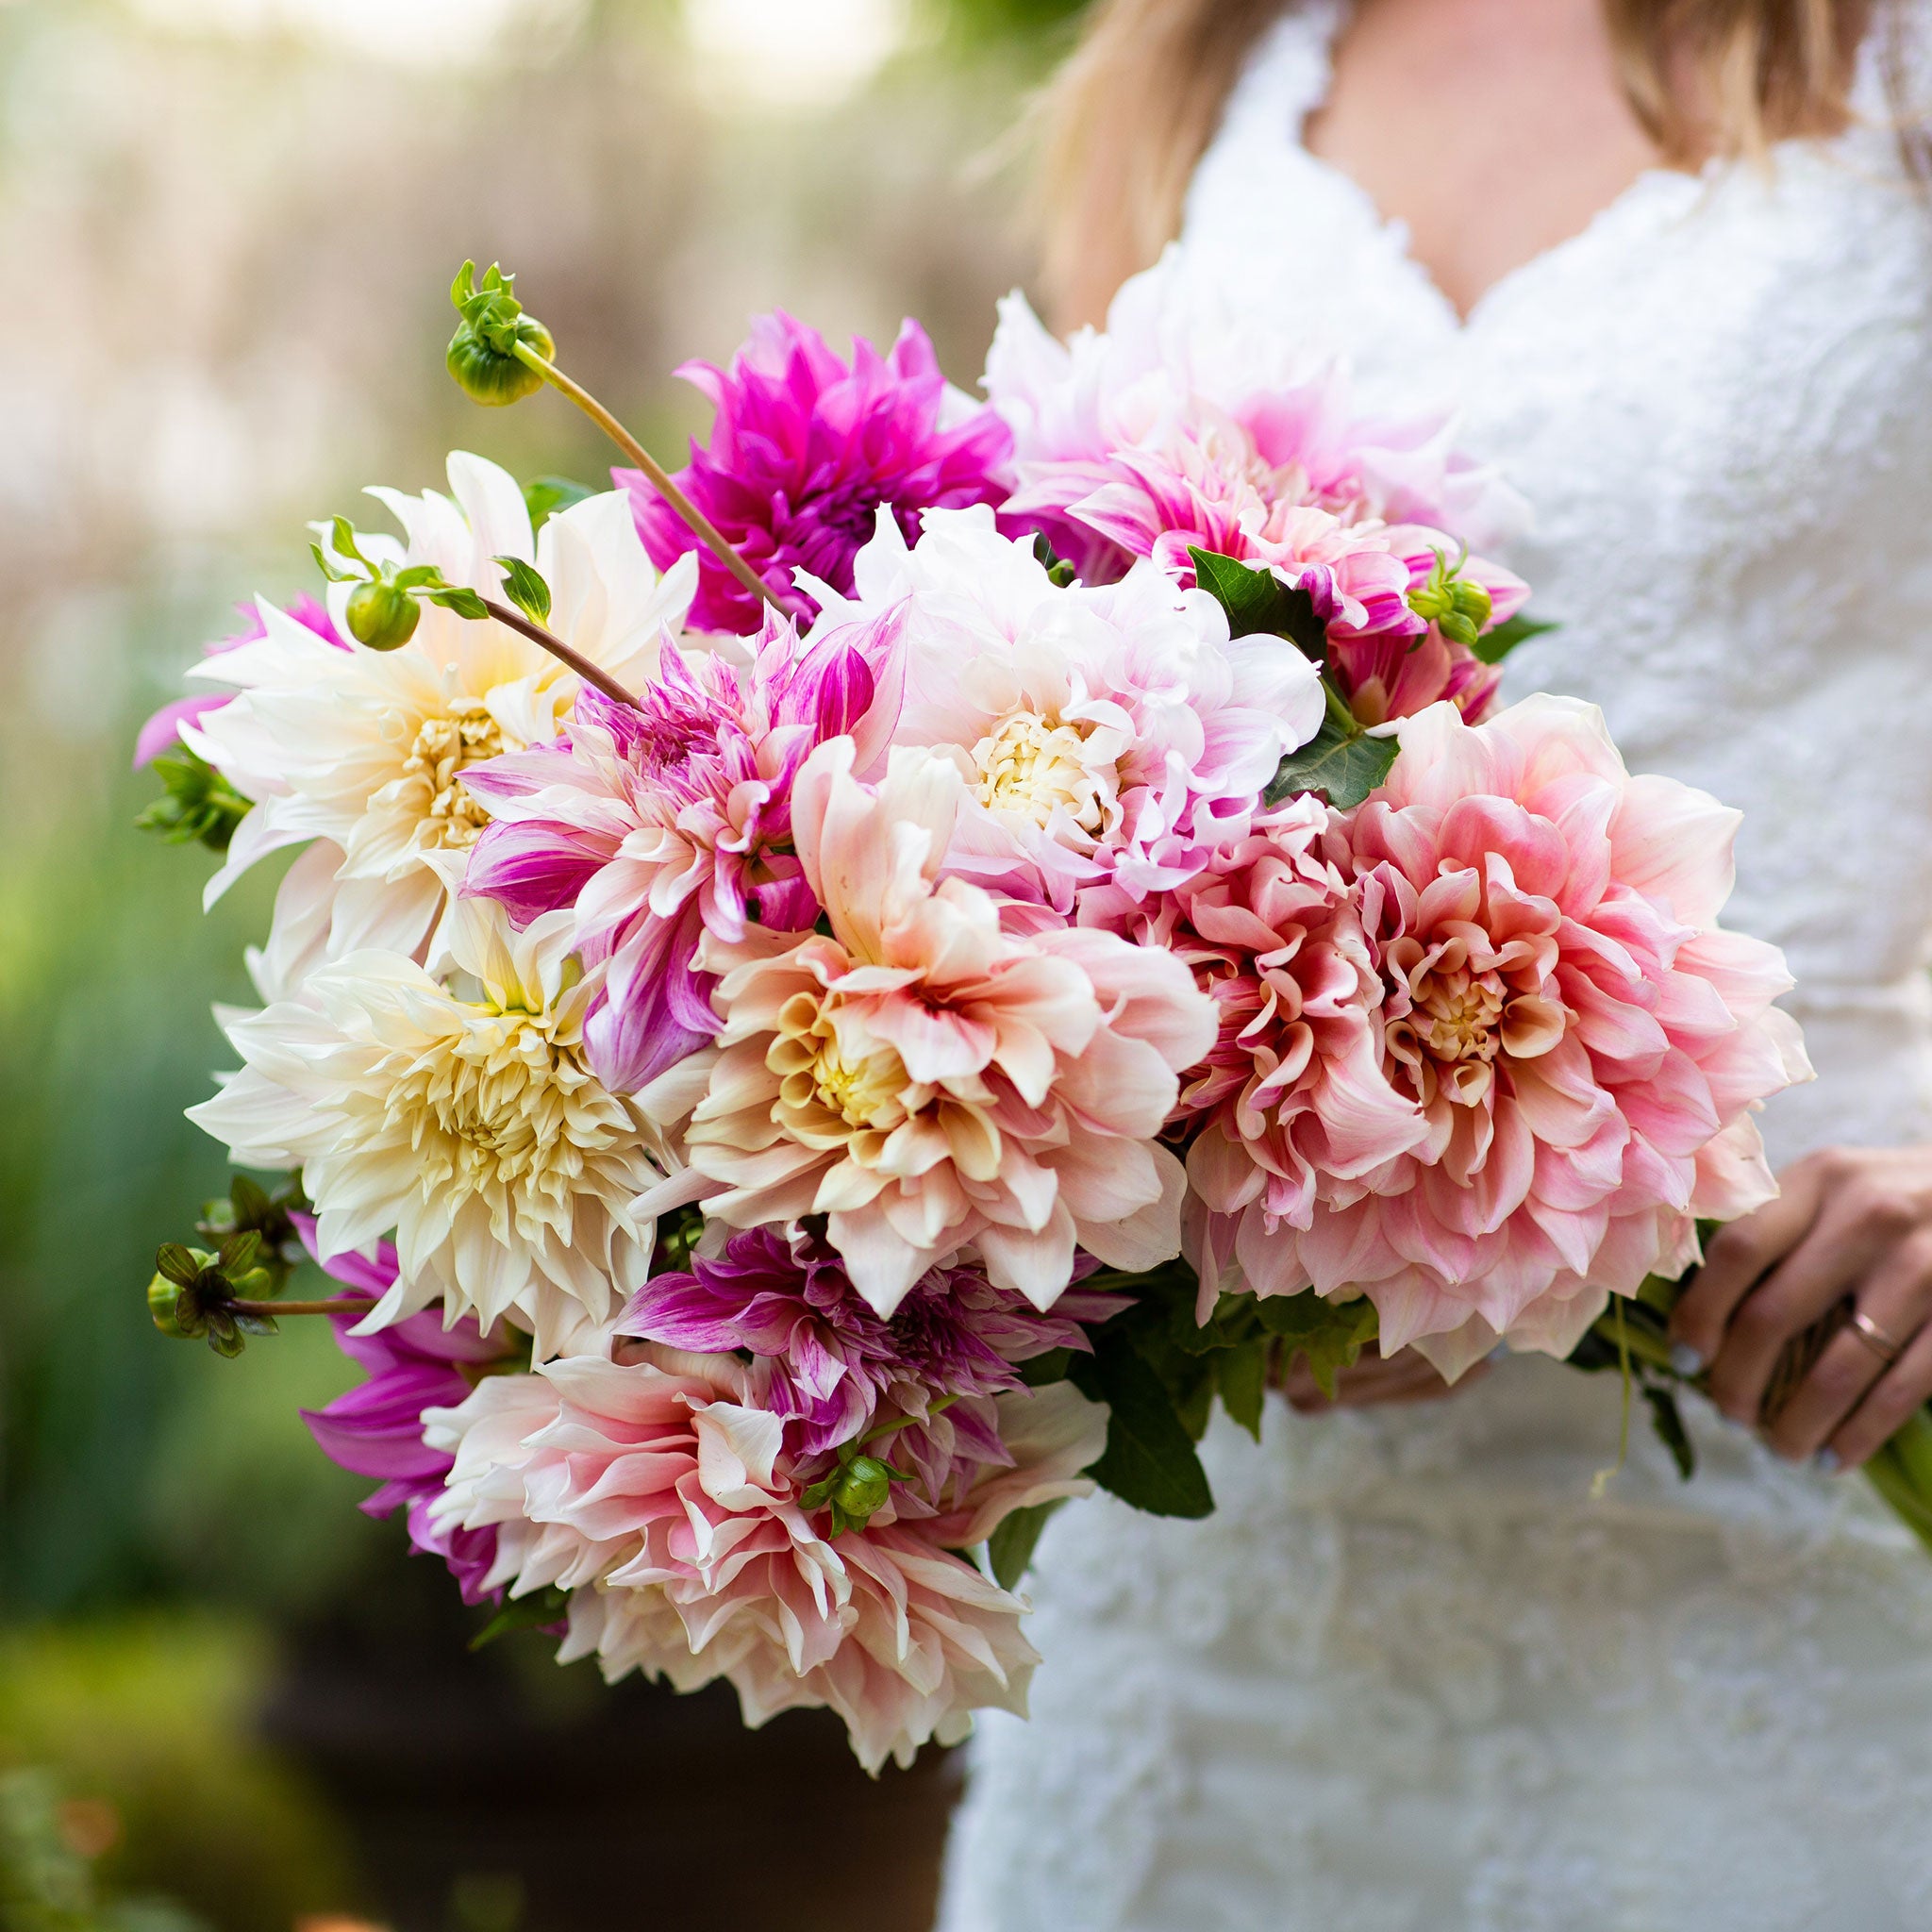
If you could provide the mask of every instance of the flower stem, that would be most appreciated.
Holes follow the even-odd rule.
[[[515,344],[516,357],[582,409],[625,453],[643,474],[650,484],[729,571],[743,588],[782,614],[788,614],[786,607],[735,548],[614,415],[590,393],[524,341]]]
[[[350,1296],[325,1300],[291,1301],[235,1299],[222,1304],[228,1311],[248,1316],[330,1316],[352,1313],[367,1313],[375,1304],[365,1296]]]
[[[636,710],[640,702],[631,692],[568,643],[507,603],[479,593],[481,602],[495,621],[516,631],[555,656],[584,680],[614,701]]]

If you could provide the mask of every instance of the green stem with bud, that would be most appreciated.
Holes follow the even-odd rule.
[[[553,633],[505,602],[478,593],[478,599],[492,619],[537,643],[613,701],[636,710],[640,700],[601,668]]]
[[[619,446],[675,511],[726,567],[741,586],[780,614],[791,614],[784,604],[731,543],[611,412],[529,343],[519,341],[511,351],[519,360],[577,406]]]

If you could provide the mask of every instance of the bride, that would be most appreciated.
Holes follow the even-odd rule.
[[[1729,923],[1786,947],[1818,1081],[1776,1101],[1764,1120],[1784,1196],[1717,1239],[1677,1331],[1683,1356],[1709,1362],[1715,1401],[1692,1419],[1701,1469],[1690,1487],[1646,1444],[1594,1503],[1591,1474],[1615,1457],[1620,1391],[1536,1358],[1508,1359],[1446,1396],[1426,1368],[1401,1359],[1357,1371],[1335,1413],[1274,1404],[1260,1451],[1222,1421],[1205,1447],[1220,1509],[1208,1524],[1160,1522],[1098,1499],[1054,1521],[1035,1569],[1040,1670],[1031,1723],[986,1722],[949,1857],[943,1932],[1890,1932],[1932,1926],[1932,1563],[1845,1473],[1932,1387],[1932,767],[1924,701],[1932,652],[1932,218],[1909,114],[1924,0],[1110,0],[1060,84],[1052,277],[1067,320],[1086,318],[1179,226],[1183,242],[1161,273],[1298,341],[1345,353],[1366,395],[1394,411],[1453,401],[1468,450],[1500,465],[1535,508],[1535,529],[1511,557],[1560,629],[1517,653],[1510,680],[1597,701],[1632,764],[1698,783],[1746,812]],[[1858,1309],[1763,1441],[1750,1425],[1780,1344],[1846,1295]]]

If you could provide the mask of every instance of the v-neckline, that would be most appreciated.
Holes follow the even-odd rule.
[[[1736,164],[1716,157],[1696,173],[1657,164],[1642,169],[1575,230],[1524,258],[1488,282],[1464,311],[1450,296],[1430,266],[1416,253],[1408,223],[1385,211],[1373,194],[1350,172],[1307,145],[1307,123],[1326,103],[1332,88],[1335,48],[1350,14],[1350,0],[1313,0],[1303,14],[1313,39],[1310,84],[1294,104],[1288,131],[1293,152],[1313,175],[1350,205],[1380,240],[1410,283],[1457,340],[1468,336],[1489,311],[1524,283],[1600,242],[1605,234],[1668,195],[1677,208],[1688,211],[1696,197],[1711,191]],[[1812,145],[1807,140],[1774,142],[1770,156],[1779,159],[1787,149]]]

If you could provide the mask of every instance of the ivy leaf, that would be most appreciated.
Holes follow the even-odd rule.
[[[545,1627],[562,1621],[568,1613],[568,1593],[554,1586],[549,1586],[525,1597],[507,1602],[470,1641],[468,1647],[474,1653],[504,1636],[519,1630]]]
[[[1297,1356],[1305,1357],[1319,1387],[1330,1400],[1334,1399],[1338,1373],[1356,1364],[1364,1347],[1376,1337],[1378,1324],[1374,1306],[1365,1298],[1335,1304],[1309,1292],[1257,1300],[1257,1311],[1265,1329],[1283,1342],[1283,1371],[1291,1368]]]
[[[1661,1385],[1647,1383],[1642,1388],[1642,1393],[1652,1411],[1653,1425],[1657,1434],[1670,1453],[1682,1479],[1688,1482],[1693,1476],[1696,1465],[1696,1455],[1673,1391]]]
[[[1346,708],[1332,693],[1328,712],[1314,738],[1284,757],[1264,796],[1270,806],[1297,793],[1321,791],[1332,807],[1342,810],[1360,804],[1386,779],[1400,748],[1395,737],[1372,737],[1346,713]]]
[[[1045,1523],[1067,1498],[1061,1497],[1014,1510],[1001,1520],[989,1538],[986,1546],[988,1559],[994,1580],[1008,1592],[1016,1589],[1025,1574]]]
[[[1228,1415],[1258,1443],[1266,1386],[1267,1350],[1265,1342],[1254,1341],[1228,1349],[1217,1357],[1220,1395]]]
[[[1485,664],[1497,665],[1520,644],[1537,636],[1560,628],[1554,621],[1536,620],[1520,613],[1475,638],[1471,647],[1474,656]]]
[[[1307,591],[1287,585],[1266,568],[1255,568],[1229,557],[1191,546],[1189,554],[1194,564],[1198,586],[1210,593],[1225,611],[1233,639],[1262,633],[1289,640],[1318,664],[1326,660],[1326,633]]]
[[[1110,1413],[1106,1450],[1088,1472],[1099,1484],[1134,1507],[1157,1515],[1199,1518],[1212,1513],[1212,1494],[1192,1442],[1158,1374],[1123,1334],[1102,1334],[1096,1338],[1093,1356],[1074,1360],[1069,1376],[1088,1398],[1108,1404]]]
[[[531,565],[515,557],[498,557],[494,560],[505,572],[504,590],[509,600],[534,623],[541,625],[547,621],[552,608],[552,593],[546,581]]]

